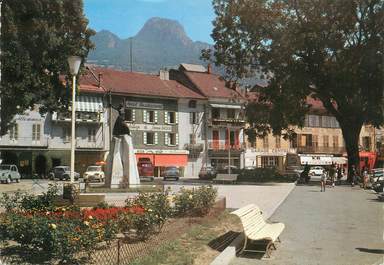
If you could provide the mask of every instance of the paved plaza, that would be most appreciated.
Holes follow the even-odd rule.
[[[254,264],[277,265],[316,265],[361,265],[384,264],[383,221],[383,203],[376,200],[377,196],[370,190],[363,190],[357,187],[352,188],[348,186],[338,186],[334,188],[329,188],[324,192],[320,192],[320,186],[297,186],[272,216],[270,220],[284,222],[286,227],[281,236],[282,243],[277,243],[277,250],[273,251],[271,259],[257,257],[250,254],[243,255],[234,259],[230,265],[250,265]]]

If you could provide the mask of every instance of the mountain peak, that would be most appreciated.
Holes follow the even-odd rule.
[[[160,40],[166,42],[179,42],[183,45],[188,45],[192,43],[192,41],[187,35],[183,27],[178,21],[164,18],[156,17],[152,17],[154,18],[149,19],[135,37],[136,38],[142,40],[149,41],[154,40],[158,41]]]

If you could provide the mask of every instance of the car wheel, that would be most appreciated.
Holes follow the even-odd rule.
[[[16,179],[16,182],[19,183],[20,181],[20,179]]]
[[[6,183],[9,184],[12,182],[11,178],[9,175],[7,179],[6,178]]]

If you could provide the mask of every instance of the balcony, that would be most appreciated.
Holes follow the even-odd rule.
[[[76,112],[76,122],[79,123],[85,122],[86,123],[101,123],[100,114],[95,112]],[[52,116],[52,120],[58,122],[71,122],[71,113],[69,112],[58,112],[60,113],[55,112]]]
[[[346,153],[346,151],[345,147],[332,147],[314,146],[300,146],[302,147],[297,147],[297,152],[300,153],[316,153],[333,154],[341,154]]]
[[[202,144],[185,144],[184,149],[189,151],[191,153],[201,153],[204,149],[204,145]]]
[[[220,127],[227,128],[227,127],[231,128],[242,127],[245,125],[246,121],[242,119],[230,118],[224,118],[218,117],[220,118],[209,118],[207,122],[209,127]]]
[[[7,146],[11,147],[16,147],[35,148],[47,148],[48,146],[48,138],[46,137],[42,137],[38,140],[36,140],[31,137],[17,137],[17,139],[12,139],[8,136],[10,135],[6,135],[0,138],[0,146],[3,147],[7,147]]]
[[[208,141],[208,148],[209,150],[218,151],[226,151],[230,149],[232,151],[242,151],[244,148],[245,147],[241,144],[232,144],[234,145],[229,144],[226,140],[210,140],[212,141]]]

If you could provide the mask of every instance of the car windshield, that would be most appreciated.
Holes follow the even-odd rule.
[[[0,170],[10,170],[10,165],[0,165]]]
[[[168,171],[178,171],[178,169],[174,167],[169,167],[164,170]]]
[[[87,171],[92,171],[90,172],[94,171],[92,172],[97,171],[101,171],[101,167],[99,166],[89,166],[87,169]]]
[[[68,171],[71,169],[68,167],[59,167],[54,170],[61,171]]]

